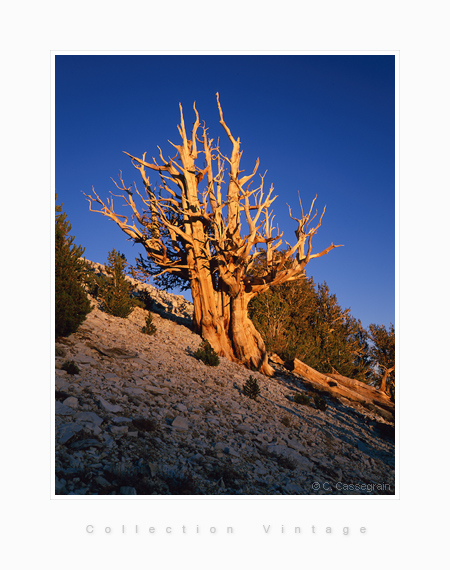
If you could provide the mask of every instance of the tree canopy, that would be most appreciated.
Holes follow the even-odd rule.
[[[352,317],[349,309],[342,309],[337,300],[336,295],[330,293],[327,283],[315,285],[313,279],[305,275],[304,279],[279,285],[252,300],[249,309],[250,315],[258,330],[262,335],[268,350],[275,352],[284,360],[291,360],[297,358],[311,367],[325,374],[334,372],[363,381],[368,381],[371,373],[366,332],[359,321]]]

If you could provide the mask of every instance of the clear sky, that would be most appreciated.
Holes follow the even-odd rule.
[[[326,204],[322,226],[313,241],[315,253],[332,243],[345,245],[312,262],[305,268],[316,283],[327,282],[343,308],[351,308],[352,315],[366,327],[371,323],[388,325],[395,320],[395,63],[392,55],[57,55],[55,67],[55,169],[56,191],[71,224],[76,245],[84,246],[87,259],[103,263],[112,247],[124,253],[130,263],[143,249],[127,241],[127,236],[109,219],[91,212],[83,192],[90,193],[92,188],[104,199],[117,190],[112,181],[122,170],[125,183],[141,185],[140,176],[122,150],[138,156],[157,157],[159,145],[165,157],[174,155],[173,148],[167,141],[178,143],[179,103],[182,104],[187,128],[194,122],[193,102],[213,138],[220,137],[222,153],[229,154],[230,144],[220,125],[215,93],[219,92],[225,119],[235,138],[241,137],[242,165],[248,173],[259,156],[261,174],[267,171],[265,185],[273,184],[278,197],[272,206],[277,224],[288,242],[294,243],[296,223],[290,220],[286,203],[290,204],[294,216],[300,217],[299,192],[305,211],[317,193],[316,205],[319,215]],[[114,203],[119,214],[123,206],[117,197]]]

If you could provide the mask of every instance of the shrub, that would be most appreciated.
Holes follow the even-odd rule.
[[[280,422],[287,427],[291,427],[291,418],[289,416],[285,415],[281,418]]]
[[[295,469],[297,465],[294,460],[286,456],[280,455],[274,455],[273,457],[281,468],[282,468],[290,470],[294,470]]]
[[[311,401],[309,397],[305,394],[303,393],[295,393],[293,400],[295,403],[308,406],[311,406]]]
[[[84,288],[83,282],[85,269],[85,263],[80,258],[84,252],[83,248],[74,245],[74,237],[69,236],[71,226],[62,210],[62,204],[56,207],[55,228],[55,337],[68,336],[75,332],[91,310],[90,303]]]
[[[134,297],[133,301],[137,306],[141,306],[144,309],[148,311],[152,310],[155,304],[155,302],[148,291],[144,290],[141,290],[136,293],[137,297]]]
[[[136,418],[132,420],[132,425],[142,432],[152,432],[156,430],[158,426],[157,422],[155,420],[143,418]]]
[[[65,361],[62,366],[61,368],[67,372],[67,373],[72,375],[79,374],[80,370],[73,360],[71,361]]]
[[[318,409],[324,412],[327,408],[327,404],[323,396],[319,394],[315,394],[313,397],[313,403],[312,403],[310,399],[306,394],[302,393],[296,393],[293,398],[293,400],[295,403],[312,407],[314,402],[314,406]]]
[[[327,408],[327,404],[325,400],[321,395],[317,394],[313,398],[316,408],[322,411],[325,411]]]
[[[194,357],[198,360],[200,360],[209,366],[218,366],[220,362],[218,355],[207,340],[204,340],[201,344],[198,350],[194,353]]]
[[[146,325],[142,328],[142,332],[145,334],[150,335],[154,335],[157,331],[156,327],[153,323],[153,317],[151,313],[149,311],[146,321]]]
[[[145,302],[138,297],[132,297],[132,305],[133,307],[137,307],[145,310],[146,309]]]
[[[213,481],[215,481],[219,484],[223,481],[223,485],[227,488],[234,489],[240,489],[240,480],[242,476],[238,471],[228,464],[218,464],[220,465],[215,465],[209,473],[208,478]]]
[[[257,379],[252,376],[250,376],[248,380],[246,382],[243,387],[243,391],[244,395],[252,399],[256,400],[257,396],[261,395],[260,394],[260,389],[258,385]]]

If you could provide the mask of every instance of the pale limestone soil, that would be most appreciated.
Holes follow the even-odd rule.
[[[56,459],[56,493],[61,494],[287,494],[296,495],[337,494],[392,494],[394,490],[394,446],[392,440],[380,436],[377,421],[382,421],[370,413],[327,398],[328,408],[325,412],[293,403],[292,396],[303,389],[301,379],[277,367],[277,377],[270,379],[222,358],[219,367],[208,367],[191,356],[202,340],[190,330],[155,314],[153,320],[158,332],[153,337],[141,333],[148,312],[138,308],[126,319],[111,317],[95,307],[76,333],[56,344],[66,354],[56,357]],[[242,386],[251,374],[257,378],[262,395],[254,402],[242,394]],[[59,368],[65,360],[73,360],[81,371],[72,376]],[[389,484],[382,489],[368,488],[369,484]],[[344,485],[367,485],[355,489]],[[319,483],[320,490],[313,489],[313,483]]]

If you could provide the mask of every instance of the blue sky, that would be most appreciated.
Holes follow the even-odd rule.
[[[236,138],[240,136],[243,155],[241,165],[250,172],[259,156],[261,175],[266,171],[265,185],[273,184],[278,197],[273,206],[275,220],[287,241],[294,243],[295,222],[290,220],[286,203],[292,207],[293,215],[299,217],[298,192],[306,210],[316,194],[319,215],[326,204],[322,226],[313,242],[315,253],[332,243],[345,245],[307,265],[307,273],[319,284],[325,280],[343,308],[350,307],[352,315],[366,327],[371,323],[388,325],[395,320],[395,63],[392,55],[58,55],[55,64],[55,181],[58,198],[71,223],[76,243],[84,247],[86,258],[103,263],[113,247],[125,254],[130,263],[143,250],[131,244],[111,220],[91,212],[83,192],[90,193],[92,186],[103,199],[116,190],[112,180],[122,171],[126,184],[140,183],[139,175],[122,150],[138,156],[157,157],[159,145],[165,156],[174,154],[168,140],[178,144],[179,104],[182,103],[187,128],[194,122],[193,103],[209,129],[209,137],[220,137],[222,153],[229,154],[230,148],[227,137],[220,126],[215,94],[219,92],[225,120]],[[115,199],[116,208],[120,211],[120,199]]]

